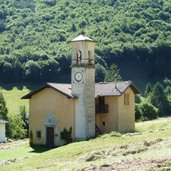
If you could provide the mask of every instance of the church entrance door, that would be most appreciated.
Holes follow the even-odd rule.
[[[47,146],[54,146],[54,127],[46,127],[46,142]]]

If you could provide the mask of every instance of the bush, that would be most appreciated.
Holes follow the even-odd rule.
[[[140,120],[144,120],[143,119],[142,113],[139,106],[141,105],[137,104],[135,106],[135,119],[136,121]]]
[[[149,103],[145,102],[141,104],[139,109],[141,112],[141,117],[143,117],[143,120],[149,119],[147,120],[157,119],[158,117],[158,109],[156,107]]]
[[[26,136],[26,130],[24,128],[25,125],[21,117],[21,115],[17,115],[13,114],[14,115],[8,115],[8,122],[9,122],[7,126],[8,126],[7,129],[7,133],[8,137],[13,138],[17,140],[18,139],[25,138]]]
[[[65,140],[65,141],[67,144],[72,142],[72,128],[71,126],[69,130],[68,131],[65,127],[63,130],[60,134],[61,139]]]

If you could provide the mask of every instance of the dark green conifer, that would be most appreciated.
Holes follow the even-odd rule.
[[[145,98],[146,97],[149,95],[149,92],[150,94],[152,90],[152,86],[149,82],[146,86],[144,94]]]
[[[2,93],[0,93],[0,118],[3,119],[7,120],[7,115],[8,111],[6,105],[6,103],[4,97]]]
[[[169,102],[165,93],[164,90],[163,86],[158,82],[154,85],[154,86],[150,95],[150,98],[151,104],[158,108],[159,110],[158,112],[159,116],[164,116],[169,115],[170,110],[171,106],[170,107]]]
[[[112,64],[108,70],[106,72],[105,77],[105,81],[110,82],[120,81],[122,79],[120,73],[119,74],[119,70],[117,66],[118,65]]]

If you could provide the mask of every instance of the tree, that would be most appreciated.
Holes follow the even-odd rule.
[[[106,72],[105,77],[105,81],[110,82],[120,81],[121,79],[121,78],[118,67],[116,66],[118,65],[112,64],[108,70]]]
[[[170,96],[168,95],[171,95],[171,86],[167,86],[164,91],[166,94],[166,95]]]
[[[28,120],[27,112],[26,111],[26,107],[24,106],[20,106],[20,114],[22,119],[24,123],[24,129],[26,130],[26,134],[28,138],[29,127]]]
[[[146,86],[144,94],[145,98],[146,97],[149,95],[149,92],[150,94],[152,90],[152,86],[149,82]]]
[[[26,62],[25,67],[25,75],[27,80],[34,82],[38,81],[40,77],[40,67],[38,63],[38,62],[31,60],[30,60]]]
[[[167,98],[166,94],[165,94],[163,86],[158,82],[154,85],[154,86],[150,95],[150,100],[151,104],[158,108],[159,109],[158,114],[159,112],[159,116],[164,116],[168,115],[171,110],[170,107],[171,109],[171,107]]]
[[[7,109],[5,100],[2,93],[0,93],[0,118],[7,120],[8,109]]]
[[[154,106],[151,104],[147,102],[145,102],[140,105],[141,117],[146,120],[146,119],[150,120],[159,118],[158,117],[158,109]]]
[[[14,73],[13,71],[14,79],[13,77],[14,81],[21,81],[22,79],[22,65],[18,58],[17,58],[14,63],[13,68]]]
[[[106,70],[104,66],[99,64],[98,62],[96,65],[95,76],[96,82],[103,82],[104,80]]]
[[[140,109],[140,105],[138,104],[136,104],[135,107],[135,119],[136,121],[140,120],[144,120],[143,119],[142,113]]]
[[[3,78],[4,82],[9,82],[11,77],[12,66],[9,62],[5,61],[4,60],[3,67],[3,76],[4,74]]]
[[[73,23],[72,22],[71,30],[72,32],[76,32],[77,31],[76,28],[75,24]]]
[[[26,130],[24,129],[25,125],[24,121],[22,119],[21,115],[17,114],[19,115],[12,114],[10,115],[8,115],[8,124],[7,135],[11,138],[18,139],[27,137],[26,136]]]

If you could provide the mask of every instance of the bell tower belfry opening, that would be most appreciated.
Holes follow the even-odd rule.
[[[75,136],[76,140],[84,140],[89,139],[95,136],[95,68],[94,55],[95,41],[84,35],[80,35],[69,42],[71,44],[72,48],[72,71],[71,76],[72,94],[78,97],[76,101],[75,112]]]

